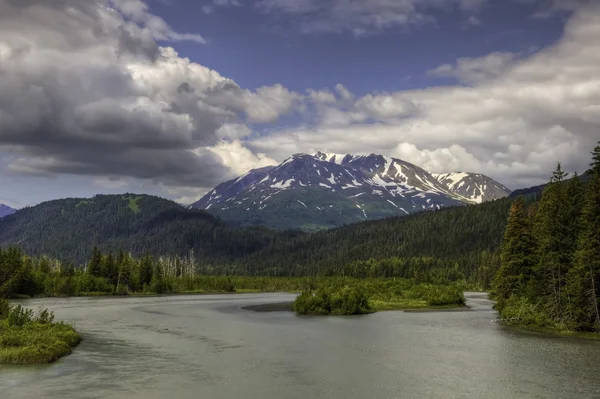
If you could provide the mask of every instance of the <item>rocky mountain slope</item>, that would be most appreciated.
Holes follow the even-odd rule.
[[[264,225],[276,228],[295,228],[310,230],[333,227],[365,220],[397,215],[405,215],[420,211],[476,203],[506,196],[510,191],[489,177],[475,174],[434,175],[415,165],[399,159],[374,154],[368,155],[336,154],[319,152],[313,155],[295,154],[277,166],[252,170],[244,175],[219,185],[190,207],[207,210],[226,220],[244,225]]]
[[[455,194],[459,195],[475,203],[480,203],[491,200],[504,197],[512,193],[509,189],[496,181],[484,175],[472,173],[459,172],[455,173],[440,174],[432,173],[432,176],[445,186],[449,190]]]

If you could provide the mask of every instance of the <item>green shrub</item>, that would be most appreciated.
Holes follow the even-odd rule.
[[[523,297],[512,296],[504,302],[500,314],[501,318],[508,322],[526,326],[549,327],[555,327],[555,323],[542,310],[539,303],[535,304],[531,303],[527,298]]]
[[[367,296],[363,291],[355,287],[345,287],[341,288],[321,288],[315,292],[311,291],[303,291],[296,299],[293,306],[294,311],[299,314],[304,314],[325,315],[329,314],[342,315],[349,315],[371,313],[371,308]]]

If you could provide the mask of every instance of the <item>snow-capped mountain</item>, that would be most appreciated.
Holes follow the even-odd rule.
[[[0,204],[0,217],[3,217],[12,214],[16,212],[16,210],[12,208],[2,204]]]
[[[487,199],[485,192],[476,196],[470,191],[462,193],[464,186],[450,188],[445,179],[440,179],[416,165],[398,159],[375,154],[367,155],[337,154],[319,152],[313,155],[295,154],[277,166],[252,170],[244,175],[218,186],[191,206],[208,210],[227,220],[248,224],[263,224],[271,227],[313,229],[337,226],[364,220],[460,205],[477,202],[479,198]],[[488,187],[503,186],[484,176],[480,177],[486,179],[482,190]]]
[[[511,190],[487,176],[481,174],[458,172],[457,173],[437,174],[432,172],[432,176],[442,183],[451,191],[456,194],[466,198],[471,201],[476,203],[480,203],[491,200],[504,197],[510,194]]]

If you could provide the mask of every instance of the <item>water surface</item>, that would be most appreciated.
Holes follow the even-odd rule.
[[[138,298],[79,298],[34,300],[24,302],[33,308],[43,305],[54,311],[57,317],[73,324],[84,334],[84,341],[72,354],[51,365],[35,366],[0,366],[0,398],[11,398],[266,398],[600,398],[600,343],[520,332],[491,322],[496,316],[485,296],[469,293],[469,304],[475,310],[467,312],[432,312],[420,313],[384,312],[363,316],[339,317],[300,317],[288,312],[258,313],[240,309],[246,305],[293,300],[293,294],[239,294],[234,295],[186,296]]]

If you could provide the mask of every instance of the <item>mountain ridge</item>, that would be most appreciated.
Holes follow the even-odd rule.
[[[507,196],[511,191],[487,176],[476,174],[439,175],[431,173],[411,163],[399,159],[376,154],[360,155],[318,152],[314,154],[294,154],[278,165],[252,170],[243,175],[218,185],[190,207],[207,210],[225,220],[243,225],[262,225],[279,229],[296,228],[310,230],[335,227],[361,221],[467,204],[478,203]],[[462,180],[450,185],[458,178]]]
[[[16,209],[15,209],[3,204],[0,204],[0,218],[13,214],[16,212]]]

